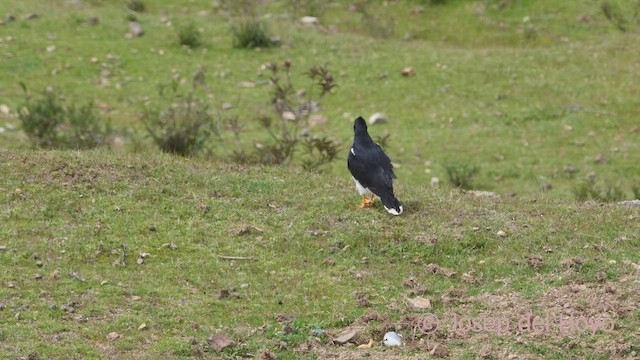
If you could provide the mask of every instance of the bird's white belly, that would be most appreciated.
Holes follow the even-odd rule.
[[[368,195],[373,195],[373,194],[369,189],[362,186],[356,179],[352,177],[355,183],[357,191],[361,196]]]

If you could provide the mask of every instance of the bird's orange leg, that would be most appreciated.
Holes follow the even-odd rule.
[[[375,202],[375,195],[372,194],[370,200],[367,201],[368,205],[368,206],[372,206]]]
[[[362,197],[362,203],[356,207],[360,209],[365,207],[368,206],[367,202],[366,197],[364,194]]]

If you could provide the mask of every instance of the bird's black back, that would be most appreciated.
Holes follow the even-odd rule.
[[[355,120],[354,129],[355,134],[352,148],[353,152],[350,151],[348,158],[348,167],[351,173],[358,182],[366,188],[368,188],[377,195],[376,190],[381,191],[384,189],[392,189],[392,182],[395,177],[391,161],[378,144],[374,142],[368,133],[366,124],[362,116]]]

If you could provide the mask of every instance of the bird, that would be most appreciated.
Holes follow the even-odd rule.
[[[375,143],[368,133],[366,122],[361,116],[354,120],[354,139],[353,144],[349,152],[347,162],[348,168],[355,182],[356,189],[362,197],[362,202],[357,208],[362,208],[374,205],[376,197],[380,199],[385,208],[390,214],[399,215],[403,213],[403,206],[393,193],[393,180],[397,178],[394,173],[390,158],[386,155],[379,144]]]

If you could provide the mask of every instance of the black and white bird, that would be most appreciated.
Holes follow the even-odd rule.
[[[396,177],[390,160],[379,145],[375,143],[368,133],[366,122],[362,117],[358,117],[355,121],[354,126],[354,141],[348,156],[348,168],[355,182],[356,187],[359,193],[363,198],[361,203],[357,208],[362,208],[374,205],[376,196],[379,198],[388,212],[394,215],[400,215],[403,211],[403,206],[393,194],[393,181]]]

